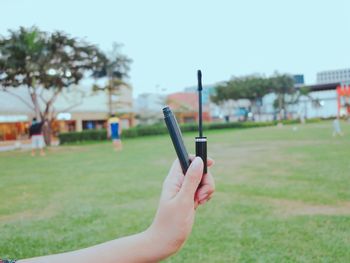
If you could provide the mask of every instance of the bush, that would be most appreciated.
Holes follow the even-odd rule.
[[[63,133],[59,134],[59,139],[61,144],[88,141],[101,141],[107,139],[107,134],[106,130],[86,130],[81,132],[73,132]],[[239,129],[260,127],[264,127],[277,125],[278,121],[272,121],[268,122],[240,122],[218,123],[203,123],[203,130],[230,129]],[[154,124],[156,125],[144,126],[139,126],[131,128],[124,130],[122,134],[122,138],[133,138],[141,136],[146,136],[163,134],[167,134],[168,132],[165,124]],[[189,124],[184,124],[180,125],[181,130],[183,133],[188,132],[196,132],[198,129],[198,123],[191,123]],[[299,123],[299,120],[285,120],[281,122],[287,125],[291,124],[295,124]],[[305,121],[308,123],[312,123],[321,121],[321,119],[309,119]]]
[[[85,130],[81,132],[74,132],[60,133],[59,136],[58,135],[61,144],[71,143],[76,142],[89,141],[93,141],[106,140],[107,138],[107,134],[106,130]]]

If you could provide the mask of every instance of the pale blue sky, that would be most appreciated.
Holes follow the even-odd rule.
[[[196,69],[202,69],[204,85],[228,79],[233,75],[239,76],[254,73],[272,74],[275,70],[292,74],[303,73],[307,83],[315,83],[317,71],[350,67],[350,20],[349,16],[350,0],[244,0],[238,1],[230,0],[183,0],[171,1],[161,0],[135,1],[101,0],[97,1],[69,0],[50,1],[46,0],[2,0],[0,4],[0,34],[4,35],[9,28],[14,29],[18,27],[35,25],[44,30],[52,31],[56,29],[65,31],[73,36],[82,37],[106,50],[110,49],[113,41],[124,43],[123,52],[134,60],[130,74],[130,81],[134,88],[134,95],[145,92],[155,92],[158,84],[160,89],[166,88],[167,92],[178,91],[188,86],[196,85]]]

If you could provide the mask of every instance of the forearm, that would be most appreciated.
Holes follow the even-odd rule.
[[[42,263],[46,262],[55,263],[69,262],[76,263],[93,263],[97,262],[110,263],[123,262],[127,263],[131,262],[136,263],[157,262],[166,256],[165,252],[158,251],[159,244],[153,239],[153,235],[148,230],[134,235],[121,238],[104,243],[91,247],[70,252],[59,254],[28,259],[18,261],[18,263]]]

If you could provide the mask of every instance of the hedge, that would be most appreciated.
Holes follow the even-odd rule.
[[[60,133],[58,137],[59,137],[60,144],[75,143],[86,141],[100,141],[107,140],[107,134],[106,130],[87,130],[80,132],[76,132]],[[203,130],[229,129],[239,129],[259,127],[264,127],[277,125],[278,121],[272,121],[268,122],[240,122],[218,123],[203,123]],[[132,138],[142,136],[165,134],[168,132],[166,126],[162,124],[155,124],[157,125],[144,126],[140,126],[131,128],[124,130],[122,134],[122,138]],[[188,132],[193,132],[198,130],[198,126],[195,122],[190,124],[181,124],[181,130],[183,133]],[[300,122],[297,120],[286,120],[281,122],[284,124],[296,124]],[[308,123],[315,122],[319,122],[321,119],[308,119],[307,121]]]
[[[60,143],[61,144],[71,143],[75,142],[90,141],[95,141],[106,140],[107,138],[107,134],[106,130],[83,130],[85,131],[77,132],[73,132],[61,133],[58,135]]]

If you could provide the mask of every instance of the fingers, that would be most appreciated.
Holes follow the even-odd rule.
[[[163,185],[162,198],[169,200],[181,193],[181,196],[191,201],[195,201],[195,205],[196,207],[204,201],[209,199],[214,191],[215,185],[213,177],[210,172],[204,175],[200,173],[201,170],[203,174],[203,163],[201,158],[190,155],[191,165],[184,177],[181,166],[178,159],[175,160],[172,165],[168,175],[164,181]],[[210,157],[207,160],[208,167],[210,167],[215,163]]]
[[[162,193],[161,197],[163,198],[161,199],[171,199],[177,194],[180,189],[184,179],[184,176],[178,159],[176,159],[173,163],[168,174],[163,183]]]
[[[215,163],[215,162],[212,158],[208,157],[207,160],[207,166],[210,167],[214,165]],[[192,154],[190,154],[190,160],[192,161],[196,156]]]
[[[194,201],[194,196],[199,185],[201,181],[203,172],[203,162],[201,158],[197,157],[192,160],[190,167],[188,169],[184,179],[183,183],[179,192],[179,198],[183,198]]]
[[[209,201],[213,194],[215,190],[215,183],[212,175],[210,174],[212,173],[208,173],[203,176],[200,187],[199,188],[196,193],[196,200],[200,203],[198,204],[203,204],[208,201]]]
[[[196,200],[201,204],[204,202],[202,201],[206,201],[211,198],[214,191],[213,187],[209,185],[203,185],[205,186],[201,186],[199,190],[197,192],[196,196]]]
[[[215,182],[213,177],[211,173],[210,172],[204,175],[203,176],[201,183],[201,186],[208,186],[210,191],[213,192],[214,192],[215,188]]]

